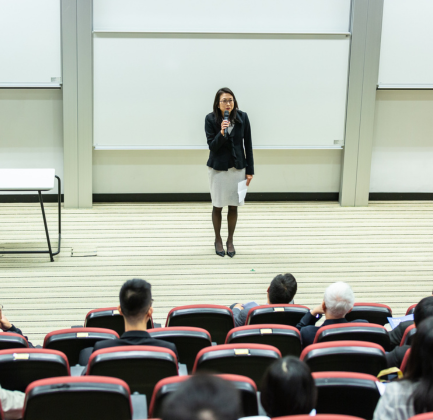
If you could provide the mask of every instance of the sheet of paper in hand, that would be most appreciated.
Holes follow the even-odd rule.
[[[247,192],[247,188],[248,188],[246,184],[247,180],[243,180],[238,183],[238,188],[239,204],[244,204],[244,202]]]

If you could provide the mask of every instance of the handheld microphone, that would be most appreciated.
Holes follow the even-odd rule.
[[[229,111],[226,110],[224,113],[224,121],[228,121],[229,119]],[[225,128],[224,133],[224,135],[227,135],[228,131],[228,128]]]

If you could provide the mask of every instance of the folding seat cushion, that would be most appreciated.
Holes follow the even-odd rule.
[[[301,353],[301,340],[299,330],[294,327],[280,324],[259,324],[255,325],[250,325],[234,328],[228,333],[225,344],[251,343],[271,345],[279,349],[283,357],[289,355],[299,357]]]
[[[386,305],[382,304],[374,303],[355,303],[351,311],[347,314],[345,318],[350,322],[356,320],[366,320],[371,323],[382,325],[388,324],[389,322],[387,318],[392,316],[392,311],[390,307]]]
[[[400,369],[402,372],[406,372],[405,371],[408,361],[410,355],[411,349],[409,348],[406,352],[403,359],[401,364]]]
[[[212,342],[211,335],[205,329],[192,327],[168,327],[164,328],[157,328],[148,331],[151,337],[175,343],[178,354],[180,363],[186,364],[189,372],[192,371],[195,359],[199,351],[207,347],[212,346]]]
[[[337,341],[344,341],[348,340],[363,341],[375,343],[381,345],[385,351],[390,351],[390,339],[387,331],[385,327],[377,324],[363,323],[353,323],[335,324],[322,327],[317,331],[315,338],[314,343]]]
[[[351,415],[367,419],[372,419],[377,404],[380,397],[380,393],[377,386],[378,380],[375,376],[364,374],[348,372],[314,372],[313,375],[318,392],[318,398],[316,406],[316,410],[318,414],[327,413]]]
[[[413,305],[409,306],[406,312],[406,315],[414,314],[415,309],[417,305],[418,304],[411,304]]]
[[[0,351],[0,383],[3,389],[16,390],[24,392],[29,384],[35,380],[70,375],[69,363],[65,355],[59,351],[44,349],[11,349]]]
[[[166,377],[178,375],[178,371],[177,358],[174,352],[166,348],[151,346],[118,346],[95,351],[91,356],[89,360],[86,375],[92,375],[116,377],[125,381],[129,386],[132,393],[137,392],[141,394],[145,394],[149,402],[154,388],[158,381]]]
[[[292,326],[296,326],[302,318],[310,309],[306,306],[291,304],[273,304],[271,305],[262,305],[250,309],[247,316],[246,325],[259,324],[280,324]]]
[[[308,364],[312,372],[342,371],[363,373],[375,376],[382,370],[387,368],[387,363],[384,349],[378,344],[359,341],[337,341],[339,342],[317,343],[306,347],[301,354],[300,359]]]
[[[353,416],[346,415],[330,414],[318,414],[313,418],[316,420],[361,420],[361,418]],[[301,415],[285,416],[273,418],[272,420],[311,420],[311,415],[310,417],[307,413],[306,415]]]
[[[62,377],[35,381],[27,388],[23,420],[89,420],[102,419],[107,420],[132,419],[132,411],[129,387],[125,382],[116,378],[102,377]]]
[[[211,347],[201,350],[197,356],[193,370],[194,373],[198,371],[208,371],[218,373],[224,373],[241,375],[249,377],[255,382],[257,387],[260,387],[261,380],[268,366],[281,357],[280,351],[273,346],[256,344],[226,344]]]
[[[91,310],[86,316],[84,326],[85,327],[110,329],[116,331],[120,337],[125,331],[124,320],[122,314],[121,316],[117,308],[118,307],[110,307],[108,308],[103,308]],[[150,318],[147,324],[147,329],[153,328],[153,320],[154,319]]]
[[[116,339],[120,336],[113,330],[98,328],[74,328],[59,330],[51,332],[45,337],[43,347],[49,349],[61,351],[67,356],[70,366],[74,366],[78,364],[79,355],[81,350],[88,347],[93,347],[95,343],[101,340]]]
[[[217,376],[230,381],[240,392],[242,402],[243,416],[251,416],[258,415],[257,388],[254,382],[249,377],[238,375],[222,374]],[[149,407],[149,417],[161,417],[162,411],[162,405],[165,398],[180,387],[190,376],[177,376],[163,379],[156,384]]]
[[[407,327],[405,331],[401,341],[400,346],[407,345],[411,345],[413,338],[416,333],[416,329],[415,325],[411,325]]]
[[[6,332],[0,332],[0,350],[12,349],[21,348],[27,348],[29,347],[26,338],[19,334]]]
[[[232,310],[225,306],[217,305],[188,305],[173,308],[167,316],[166,327],[185,326],[201,328],[206,330],[210,333],[212,340],[218,344],[223,344],[228,333],[234,326],[234,320]]]
[[[433,412],[427,412],[429,413],[424,413],[416,415],[408,419],[409,420],[433,420]]]

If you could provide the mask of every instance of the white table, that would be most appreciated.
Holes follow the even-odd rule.
[[[0,254],[9,254],[48,253],[52,262],[54,261],[53,256],[59,254],[61,241],[61,182],[59,177],[55,175],[55,169],[0,169],[0,191],[29,191],[38,192],[39,200],[41,208],[45,229],[48,246],[48,251],[0,251]],[[41,192],[50,190],[54,188],[54,178],[57,178],[58,190],[58,250],[54,254],[52,251]]]

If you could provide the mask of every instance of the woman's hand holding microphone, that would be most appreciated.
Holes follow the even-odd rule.
[[[229,127],[230,123],[231,122],[227,120],[223,120],[221,124],[221,133],[224,137],[225,133],[225,129]]]

